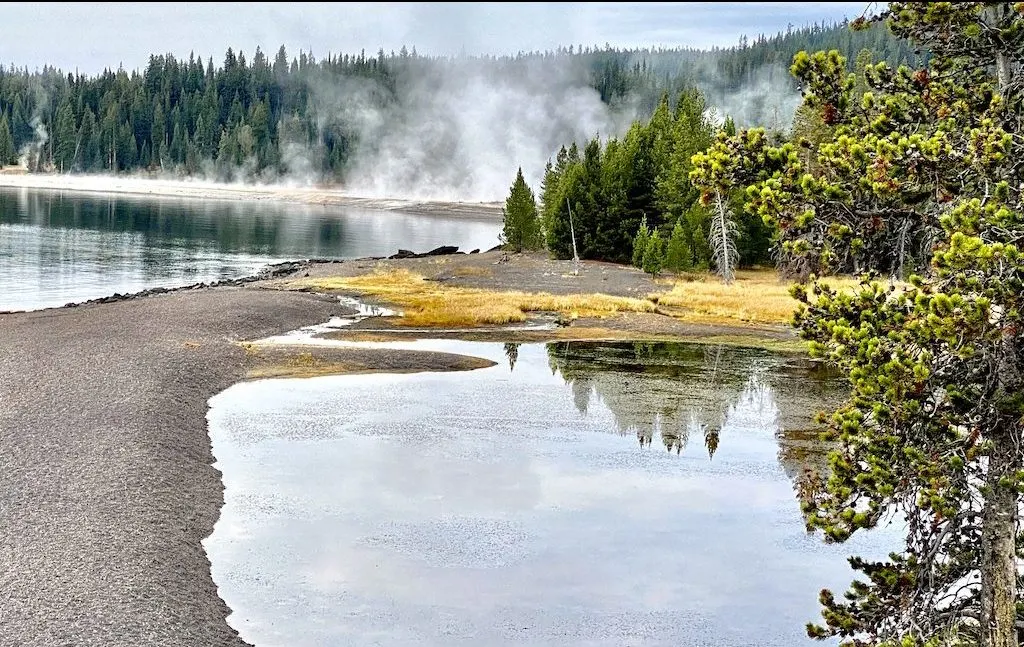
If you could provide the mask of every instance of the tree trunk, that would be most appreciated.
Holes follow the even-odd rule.
[[[1016,627],[1017,579],[1016,545],[1017,525],[1017,495],[1014,487],[1000,485],[1000,479],[1013,476],[1020,467],[1017,421],[1004,420],[988,435],[993,444],[993,451],[989,458],[987,482],[990,492],[987,498],[982,523],[981,600],[981,647],[1017,647]],[[1017,393],[1022,385],[1019,358],[1017,354],[1014,333],[1004,329],[1000,343],[1000,355],[996,370],[997,374],[999,397]],[[1005,96],[1009,91],[1013,82],[1013,66],[1005,51],[997,49],[995,53],[995,66],[1000,93]],[[1010,10],[1010,3],[997,3],[984,8],[983,15],[993,28]]]
[[[988,484],[991,489],[983,515],[981,577],[981,647],[1014,647],[1018,645],[1015,629],[1017,581],[1016,548],[1017,498],[1014,488],[998,484],[1001,478],[1014,472],[1016,449],[1010,434],[1002,434],[993,438],[995,445],[993,453],[989,458]]]

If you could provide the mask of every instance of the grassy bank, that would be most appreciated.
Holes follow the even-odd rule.
[[[403,269],[390,269],[359,276],[318,278],[293,282],[291,286],[322,291],[340,291],[374,297],[402,310],[402,315],[398,321],[400,325],[416,327],[466,327],[507,324],[528,321],[530,313],[552,312],[567,320],[585,317],[603,317],[624,312],[655,312],[656,304],[649,300],[598,294],[557,295],[516,291],[499,291],[447,285]]]
[[[542,255],[515,255],[509,259],[481,254],[403,261],[379,261],[371,265],[347,266],[342,272],[336,267],[329,273],[287,281],[286,288],[355,295],[400,310],[401,316],[374,321],[370,327],[337,332],[342,338],[405,338],[442,335],[460,338],[514,341],[551,341],[564,339],[676,339],[689,341],[765,347],[800,352],[806,347],[788,326],[799,303],[790,296],[791,282],[781,280],[773,270],[741,271],[729,286],[712,274],[665,277],[654,280],[631,267],[584,261],[577,275],[565,261],[554,261]],[[564,326],[551,330],[524,331],[498,327],[535,320],[554,317]],[[857,283],[853,278],[829,279],[828,283],[838,290],[853,289]]]
[[[735,281],[727,285],[717,276],[704,274],[666,280],[667,291],[650,294],[649,299],[658,304],[665,313],[690,323],[727,324],[754,324],[789,325],[798,302],[788,294],[792,283],[780,280],[775,272],[770,270],[738,271]],[[824,281],[837,290],[852,289],[859,283],[852,278],[829,278]]]

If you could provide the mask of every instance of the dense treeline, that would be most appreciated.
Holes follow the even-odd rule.
[[[581,258],[629,262],[655,275],[661,270],[684,271],[714,269],[730,280],[735,267],[761,265],[789,258],[772,256],[778,229],[765,223],[761,216],[744,208],[745,194],[735,187],[723,187],[709,201],[708,193],[691,185],[692,157],[712,146],[716,129],[728,137],[736,134],[735,120],[729,114],[720,128],[710,120],[708,92],[689,88],[672,97],[664,93],[649,119],[636,122],[622,140],[594,138],[580,151],[574,142],[562,148],[547,166],[540,191],[543,226],[548,247],[560,259],[574,256],[570,225],[575,231],[577,252]],[[866,92],[866,68],[884,59],[894,65],[923,63],[923,58],[904,41],[897,41],[880,27],[856,31],[816,27],[765,38],[717,53],[717,74],[712,78],[700,77],[703,67],[695,67],[694,84],[716,91],[740,92],[744,84],[753,84],[764,62],[777,63],[787,79],[776,84],[784,88],[797,83],[785,67],[793,60],[782,58],[794,48],[819,48],[830,44],[835,52],[861,46],[849,56],[856,81],[855,94]],[[764,144],[779,143],[788,135],[807,140],[810,148],[830,134],[820,115],[802,105],[782,124],[778,115],[759,111],[770,130]]]
[[[698,192],[690,183],[691,157],[711,145],[715,126],[709,121],[705,99],[698,90],[684,90],[671,107],[666,94],[649,120],[636,122],[622,139],[591,140],[581,152],[575,144],[562,148],[546,168],[540,195],[542,223],[548,248],[559,258],[573,257],[573,234],[579,257],[644,265],[644,249],[648,233],[655,242],[665,239],[665,256],[671,244],[673,255],[667,269],[681,271],[709,268],[714,253],[708,243],[711,226],[708,210],[698,203]],[[768,261],[770,231],[756,217],[745,216],[739,235],[746,265]],[[653,251],[652,262],[660,256]]]
[[[258,49],[251,57],[229,49],[220,64],[194,55],[183,61],[171,55],[153,55],[142,71],[108,70],[96,76],[66,74],[49,66],[39,71],[0,67],[0,165],[12,163],[23,157],[33,170],[101,172],[158,169],[220,177],[271,178],[297,170],[327,180],[342,180],[360,143],[359,117],[338,109],[340,95],[358,92],[362,108],[391,110],[385,114],[416,118],[402,112],[403,90],[419,80],[459,72],[469,59],[494,79],[523,78],[563,66],[595,89],[607,105],[630,103],[644,116],[652,114],[664,92],[673,97],[696,84],[710,97],[727,102],[727,94],[753,80],[765,62],[788,62],[796,51],[826,43],[846,51],[872,48],[883,58],[899,61],[914,55],[880,29],[857,35],[840,25],[819,25],[718,50],[627,50],[567,47],[556,51],[503,57],[451,58],[424,57],[404,48],[398,53],[333,55],[320,60],[305,52],[291,58],[283,46],[270,58]],[[767,106],[744,113],[756,120],[769,118]]]

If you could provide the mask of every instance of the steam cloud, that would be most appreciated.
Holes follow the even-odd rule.
[[[575,141],[581,146],[596,135],[604,138],[623,135],[639,114],[636,102],[628,100],[609,107],[589,84],[586,70],[571,58],[531,59],[503,69],[492,61],[462,57],[444,64],[424,67],[423,73],[398,84],[398,100],[381,109],[382,90],[375,82],[358,77],[314,83],[310,89],[323,130],[330,122],[343,123],[353,132],[355,144],[345,182],[345,192],[367,197],[424,200],[487,202],[503,200],[519,166],[536,192],[546,163],[560,147]],[[708,69],[701,85],[716,122],[731,115],[739,126],[763,125],[786,131],[801,100],[784,65],[761,67],[738,91],[725,89],[716,83],[717,71]],[[282,143],[282,154],[290,170],[289,183],[305,183],[315,167],[303,146]]]
[[[536,191],[546,162],[561,145],[575,141],[581,144],[595,136],[621,135],[637,116],[635,106],[629,102],[612,107],[602,102],[597,91],[589,87],[584,71],[566,60],[534,60],[505,72],[480,59],[459,59],[444,66],[437,66],[399,86],[399,100],[386,109],[377,108],[376,85],[363,79],[347,79],[340,84],[323,84],[311,88],[318,107],[317,114],[354,126],[357,144],[346,180],[346,192],[371,197],[474,202],[500,201],[505,197],[519,166]],[[293,149],[289,161],[300,158]]]
[[[793,117],[802,100],[802,94],[793,87],[793,80],[786,67],[780,64],[761,66],[738,90],[718,87],[713,82],[702,84],[709,105],[714,107],[720,120],[724,120],[725,116],[731,116],[739,127],[764,126],[771,129],[786,131],[790,129]]]
[[[320,133],[341,126],[352,146],[342,188],[345,193],[366,198],[456,202],[503,202],[518,167],[537,193],[545,164],[561,146],[575,142],[581,146],[594,137],[621,137],[641,114],[636,98],[605,104],[591,85],[585,65],[571,57],[539,57],[507,62],[463,56],[452,60],[427,62],[396,84],[395,94],[366,77],[321,77],[308,83]],[[801,98],[784,66],[763,66],[738,90],[721,87],[715,63],[689,62],[708,101],[708,118],[718,126],[728,114],[740,127],[762,125],[787,131]],[[183,179],[179,170],[165,169],[155,175],[158,179],[311,187],[321,182],[323,150],[282,134],[278,149],[287,174],[280,178],[272,168],[258,173],[255,157],[227,169],[210,159],[201,161],[198,174]],[[36,168],[49,135],[40,117],[31,118],[35,138],[20,151],[22,167]],[[137,175],[152,178],[154,174],[142,172]]]
[[[25,168],[35,168],[38,164],[42,150],[49,140],[49,136],[47,130],[40,117],[37,115],[32,117],[29,123],[33,130],[33,140],[23,146],[19,152],[19,165]]]

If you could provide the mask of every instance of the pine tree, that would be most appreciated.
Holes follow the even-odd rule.
[[[57,112],[56,125],[54,135],[54,163],[57,169],[63,172],[71,172],[78,148],[77,130],[73,110],[69,101],[65,101]]]
[[[663,265],[665,252],[664,247],[664,241],[656,229],[651,235],[645,247],[642,264],[643,271],[655,277],[661,272]]]
[[[156,100],[154,103],[151,140],[152,159],[154,164],[162,167],[166,154],[166,136],[167,126],[164,111],[160,101]]]
[[[534,193],[526,183],[521,168],[519,168],[503,210],[503,228],[500,241],[516,253],[526,250],[534,250],[540,248],[539,220]]]
[[[674,226],[666,249],[665,260],[665,268],[676,272],[687,271],[692,268],[691,252],[687,240],[687,236],[680,217]]]
[[[696,167],[709,192],[729,181],[748,187],[749,209],[781,225],[785,253],[793,260],[812,259],[811,268],[848,268],[855,259],[865,271],[891,271],[907,223],[928,233],[930,258],[902,289],[865,279],[854,292],[839,292],[822,283],[793,291],[804,306],[794,319],[813,356],[827,360],[850,377],[851,398],[824,421],[829,425],[824,439],[834,444],[827,476],[806,475],[799,484],[808,526],[838,542],[897,517],[906,540],[884,560],[849,559],[859,576],[843,596],[822,591],[823,624],[807,627],[812,638],[836,637],[861,645],[1017,647],[1021,616],[1020,555],[1024,548],[1020,515],[1024,478],[1024,260],[1019,246],[1024,238],[1024,143],[1017,135],[1024,108],[1022,73],[1024,17],[1015,3],[891,3],[883,14],[893,32],[931,53],[927,68],[914,72],[881,65],[866,68],[867,91],[859,103],[850,99],[856,83],[839,51],[797,54],[791,70],[803,84],[806,99],[836,131],[816,152],[820,173],[807,172],[794,143],[772,144],[758,128],[719,141]]]
[[[82,122],[78,134],[79,145],[81,150],[80,157],[80,165],[84,170],[89,171],[97,169],[100,163],[100,140],[95,117],[91,109],[86,108],[82,118]]]
[[[19,93],[14,96],[10,122],[13,136],[14,148],[19,151],[25,146],[32,142],[34,137],[34,130],[30,123],[30,114],[27,114],[21,94]]]
[[[6,113],[0,113],[0,166],[8,165],[17,163],[17,153],[14,147],[13,136]]]
[[[650,231],[645,216],[633,239],[632,253],[631,257],[633,266],[642,269],[644,257],[650,240]]]

